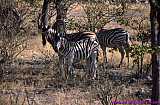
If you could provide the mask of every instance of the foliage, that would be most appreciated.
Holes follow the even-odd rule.
[[[30,5],[35,6],[39,6],[42,1],[43,0],[17,0],[17,2],[23,2],[23,1],[30,4]]]
[[[25,30],[21,30],[22,18],[20,16],[19,12],[13,6],[8,8],[4,6],[4,7],[0,9],[0,10],[2,14],[0,16],[0,24],[1,28],[0,33],[0,62],[3,63],[8,62],[6,61],[11,61],[15,58],[25,49],[27,44],[26,42],[27,38]],[[6,1],[6,5],[8,5],[7,3]]]
[[[91,3],[88,5],[84,5],[83,7],[85,12],[87,16],[86,17],[88,21],[86,25],[86,28],[88,28],[87,30],[95,32],[95,29],[99,29],[103,27],[107,22],[108,20],[109,22],[109,18],[105,17],[105,13],[106,14],[108,10],[108,6],[104,6],[103,4],[99,3]]]
[[[27,46],[26,40],[27,42],[26,36],[23,35],[26,35],[22,32],[18,32],[20,33],[17,33],[14,37],[10,38],[3,37],[1,44],[0,43],[1,52],[0,57],[1,55],[1,60],[4,60],[4,62],[11,61],[17,57]]]
[[[160,8],[160,1],[159,0],[155,0],[156,4],[157,7]]]
[[[76,21],[75,22],[74,18],[70,18],[72,19],[68,19],[68,24],[67,22],[66,28],[70,30],[76,30],[76,28],[78,25]]]
[[[123,25],[127,26],[129,23],[128,19],[122,18],[118,18],[117,21],[119,24],[123,24]]]
[[[144,44],[143,41],[143,35],[139,35],[138,34],[137,39],[139,39],[139,41],[142,41],[142,44],[138,45],[132,45],[130,48],[130,54],[132,59],[133,57],[133,64],[137,64],[138,68],[138,72],[140,70],[139,74],[140,73],[141,75],[143,67],[143,62],[144,56],[145,54],[149,54],[153,53],[154,50],[153,50],[151,46],[148,42]]]
[[[145,42],[145,36],[146,38],[145,34],[142,33],[142,34],[137,35],[137,38],[139,42],[143,42],[141,44],[137,45],[132,45],[130,48],[130,55],[133,59],[133,63],[138,65],[138,71],[139,69],[142,74],[143,65],[144,67],[145,65],[143,63],[144,55],[146,54],[150,54],[151,55],[156,52],[160,52],[160,48],[159,47],[155,47],[151,46],[152,45],[148,42]]]
[[[77,29],[79,31],[91,31],[95,32],[95,31],[100,29],[104,27],[105,25],[111,21],[115,20],[115,18],[118,18],[116,17],[123,14],[122,8],[121,10],[122,6],[112,5],[108,3],[105,2],[105,6],[104,3],[94,2],[89,2],[87,3],[82,3],[81,5],[85,13],[86,14],[82,17],[78,17],[78,20],[77,17],[71,17],[73,18],[69,19],[68,18],[69,22],[67,25],[68,29]],[[81,19],[82,18],[84,19]]]
[[[153,49],[150,47],[152,46],[146,45],[141,46],[143,45],[132,45],[130,49],[131,49],[131,57],[139,58],[140,57],[145,55],[143,54],[149,53],[153,53]]]

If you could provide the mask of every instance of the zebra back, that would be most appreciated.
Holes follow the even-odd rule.
[[[101,46],[111,47],[112,48],[116,48],[120,46],[124,46],[128,47],[129,37],[129,36],[128,32],[127,32],[121,28],[117,28],[108,30],[104,29],[100,30],[97,34],[97,37]]]
[[[96,34],[92,32],[77,32],[79,33],[66,34],[63,36],[67,41],[71,42],[75,42],[80,41],[84,39],[89,39],[93,40],[97,39],[96,36]],[[57,33],[56,33],[54,29],[50,28],[49,27],[45,33],[45,36],[47,40],[52,46],[55,52],[58,52],[57,45],[57,44],[60,39],[60,35]]]
[[[95,40],[93,39],[96,39],[96,34],[92,32],[77,32],[79,33],[66,34],[65,37],[68,41],[73,41],[74,42],[82,40],[87,38]]]
[[[64,56],[65,57],[70,56],[68,55],[72,54],[74,55],[74,59],[77,61],[78,59],[78,61],[83,59],[87,59],[93,51],[98,51],[99,47],[99,43],[95,40],[91,40],[90,38],[82,39],[78,41],[73,41],[75,42],[65,39],[67,38],[62,38],[61,42],[59,43],[62,44],[58,46],[59,52],[59,54]],[[61,43],[62,42],[64,43]]]

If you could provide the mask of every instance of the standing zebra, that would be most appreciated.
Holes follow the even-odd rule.
[[[52,46],[56,53],[57,51],[59,58],[60,69],[63,77],[66,77],[67,72],[68,73],[71,75],[72,75],[74,70],[73,67],[73,63],[76,63],[80,61],[81,60],[86,60],[87,62],[88,73],[91,74],[90,77],[94,78],[96,77],[97,59],[96,60],[97,56],[99,47],[99,43],[97,41],[96,34],[92,32],[82,32],[69,34],[65,34],[65,36],[60,36],[60,34],[59,33],[55,33],[53,29],[49,28],[48,28],[46,32],[45,36],[47,40]],[[64,71],[64,66],[67,66],[67,71]]]
[[[64,70],[64,65],[67,65],[68,71],[71,74],[69,75],[73,74],[73,63],[79,62],[81,60],[85,60],[87,61],[86,65],[87,65],[89,75],[91,78],[95,78],[96,76],[97,61],[96,60],[98,52],[99,47],[99,43],[95,40],[91,40],[90,38],[82,39],[78,41],[73,41],[75,42],[67,40],[65,37],[60,37],[60,39],[58,43],[57,42],[58,53],[60,58],[60,62],[61,70]]]
[[[125,53],[126,51],[126,54],[129,58],[129,51],[128,53],[129,43],[129,36],[128,32],[125,31],[121,28],[114,28],[116,29],[105,30],[107,29],[102,29],[97,33],[97,37],[102,50],[103,50],[104,59],[104,63],[107,63],[108,61],[107,57],[106,53],[107,55],[106,49],[107,51],[107,47],[112,48],[118,48],[120,53],[121,53],[121,59],[119,64],[119,68],[121,66],[124,58]],[[128,57],[128,61],[129,63],[129,59]]]
[[[64,38],[65,37],[68,41],[70,41],[74,42],[79,41],[83,39],[87,39],[88,38],[92,40],[97,40],[97,37],[95,33],[91,32],[76,32],[78,33],[65,34]],[[46,42],[46,40],[51,44],[55,52],[58,53],[57,46],[56,47],[57,43],[59,37],[56,32],[52,27],[48,26],[43,33],[46,35],[44,36],[46,37],[42,38],[43,42]],[[43,44],[45,45],[46,43]]]

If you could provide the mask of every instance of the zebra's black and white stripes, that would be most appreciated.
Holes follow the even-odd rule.
[[[74,69],[73,67],[73,63],[78,62],[81,60],[85,60],[87,61],[87,65],[88,71],[91,77],[95,78],[96,74],[97,62],[97,57],[99,46],[98,39],[97,41],[96,34],[92,32],[81,32],[69,34],[61,35],[60,34],[55,32],[52,28],[48,28],[45,35],[47,40],[52,46],[56,53],[57,51],[59,58],[59,62],[62,75],[66,77],[67,75],[64,74],[68,73],[73,74]],[[67,65],[67,70],[65,69],[64,68],[65,65]],[[67,73],[64,73],[65,72]]]
[[[64,70],[64,65],[67,65],[69,73],[73,74],[72,73],[74,72],[73,63],[79,62],[81,60],[86,60],[87,62],[86,66],[87,64],[88,72],[90,77],[95,78],[96,76],[97,61],[96,60],[98,52],[99,47],[99,43],[95,40],[93,40],[90,38],[85,38],[78,41],[70,41],[64,37],[60,37],[60,39],[58,43],[57,42],[58,53],[60,58],[60,62],[61,70]]]
[[[122,64],[124,57],[125,53],[129,47],[129,37],[128,33],[121,28],[119,28],[108,30],[104,30],[106,29],[101,30],[96,34],[92,32],[81,32],[77,33],[67,34],[60,36],[60,34],[55,32],[53,29],[49,28],[48,29],[46,32],[46,37],[47,41],[51,44],[54,50],[58,53],[60,60],[60,65],[64,65],[66,64],[68,65],[68,69],[69,71],[73,71],[73,63],[78,62],[78,60],[92,58],[91,61],[86,61],[89,62],[87,65],[89,69],[91,68],[96,68],[91,66],[93,66],[93,63],[91,62],[96,62],[98,61],[94,59],[91,57],[95,56],[97,57],[99,43],[101,47],[102,48],[105,60],[104,63],[107,62],[108,62],[106,52],[107,47],[112,48],[118,48],[120,53],[121,53],[121,60],[119,66]],[[61,70],[64,68],[62,67],[60,68],[62,68]],[[91,70],[94,71],[93,69]],[[66,63],[67,62],[69,63]]]
[[[79,41],[83,39],[87,39],[88,38],[92,40],[97,40],[96,34],[92,32],[79,32],[75,33],[67,34],[65,33],[64,37],[69,41],[74,42]],[[56,44],[57,46],[57,41],[58,41],[60,37],[59,37],[58,33],[55,33],[57,32],[53,29],[51,28],[53,27],[48,27],[44,33],[45,33],[45,40],[47,40],[52,46],[55,52],[57,52],[57,47]]]
[[[127,33],[124,29],[120,28],[114,28],[116,29],[105,30],[107,29],[102,29],[97,33],[97,37],[100,45],[103,51],[104,59],[104,63],[108,62],[107,55],[107,51],[106,53],[107,47],[112,48],[118,48],[120,53],[121,53],[121,58],[119,66],[122,64],[124,57],[126,51],[127,57],[128,55],[128,50],[127,50],[129,47],[129,36],[128,31]]]

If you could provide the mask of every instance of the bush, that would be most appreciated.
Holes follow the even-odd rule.
[[[16,57],[25,49],[27,44],[26,43],[27,37],[24,30],[20,30],[21,26],[20,28],[22,22],[21,17],[17,10],[14,6],[14,3],[10,3],[10,1],[4,0],[2,0],[0,6],[0,38],[0,64],[3,63],[5,63],[11,61]],[[14,2],[13,0],[12,2]]]

